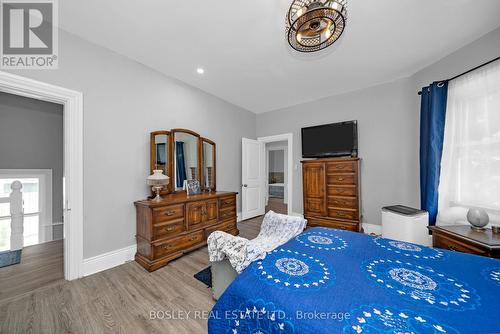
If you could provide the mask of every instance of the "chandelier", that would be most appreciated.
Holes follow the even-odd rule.
[[[347,0],[293,0],[288,11],[286,21],[286,32],[289,45],[294,49],[300,52],[315,52],[326,48],[331,45],[340,37],[344,30],[347,17]]]

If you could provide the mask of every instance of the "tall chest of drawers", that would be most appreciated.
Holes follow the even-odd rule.
[[[337,158],[335,159],[329,159],[307,160],[302,161],[303,181],[303,197],[304,215],[308,222],[308,226],[321,226],[349,230],[358,232],[361,231],[360,214],[361,210],[359,172],[359,158]]]
[[[151,200],[138,201],[134,203],[136,208],[136,231],[137,252],[134,259],[148,271],[153,271],[188,252],[204,246],[209,235],[214,231],[221,230],[235,235],[239,234],[236,223],[237,218],[236,209],[236,192],[217,192],[205,193],[197,195],[187,196],[185,192],[180,192],[163,196],[163,200],[159,202]]]

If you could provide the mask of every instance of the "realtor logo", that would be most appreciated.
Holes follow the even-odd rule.
[[[0,0],[1,33],[1,63],[0,67],[3,69],[54,69],[58,67],[58,29],[57,0],[33,0],[28,2],[21,0]]]

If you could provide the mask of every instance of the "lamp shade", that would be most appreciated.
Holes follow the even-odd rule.
[[[147,177],[147,184],[151,186],[164,186],[169,184],[169,180],[170,178],[168,176],[164,175],[162,170],[153,170],[153,174]]]

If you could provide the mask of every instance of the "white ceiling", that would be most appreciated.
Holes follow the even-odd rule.
[[[63,29],[135,60],[141,63],[256,113],[260,113],[409,76],[424,67],[500,26],[500,0],[349,0],[347,28],[340,40],[324,55],[298,55],[291,52],[284,39],[284,19],[289,0],[181,0],[177,1],[165,0],[60,0],[60,23]],[[205,75],[196,74],[197,66],[205,69]]]

